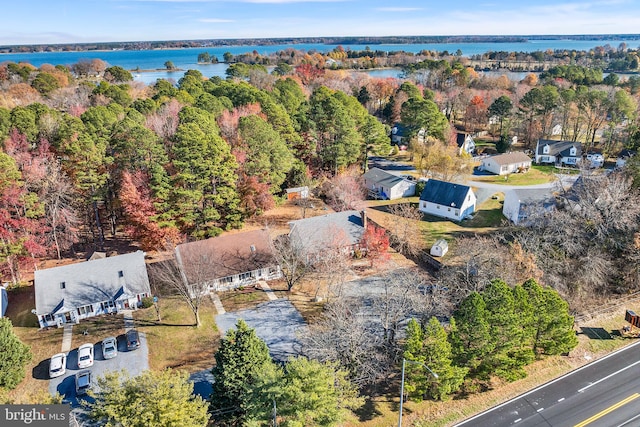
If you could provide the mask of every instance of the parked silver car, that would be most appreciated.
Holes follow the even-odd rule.
[[[109,359],[113,358],[117,356],[117,341],[115,337],[108,337],[102,341],[102,351],[104,359]]]

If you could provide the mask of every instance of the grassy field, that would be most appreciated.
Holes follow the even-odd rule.
[[[146,334],[149,350],[149,365],[151,370],[161,370],[167,368],[179,368],[191,373],[205,369],[210,369],[214,362],[214,354],[218,347],[220,337],[215,322],[216,309],[208,298],[204,299],[199,311],[202,324],[199,328],[195,328],[193,315],[191,311],[183,300],[177,297],[162,297],[159,302],[161,309],[162,321],[157,321],[155,309],[151,308],[135,311],[134,317],[137,328]]]
[[[541,184],[551,182],[556,179],[555,175],[551,172],[532,167],[528,172],[500,176],[496,175],[480,176],[474,176],[470,178],[474,181],[486,182],[494,184],[515,185],[520,186]]]
[[[257,290],[253,287],[249,287],[242,289],[237,289],[219,293],[219,297],[222,304],[226,311],[235,311],[252,308],[263,302],[267,302],[268,298],[265,292]]]

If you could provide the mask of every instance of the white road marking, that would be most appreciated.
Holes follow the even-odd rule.
[[[597,381],[592,383],[589,385],[578,390],[579,393],[581,393],[585,390],[595,385],[599,384],[599,383],[608,379],[640,363],[640,361],[637,361],[632,364],[625,367]]]
[[[564,396],[563,398],[558,399],[558,402],[563,402],[561,401],[565,400]]]
[[[515,420],[514,423],[517,423],[523,419],[519,418]]]
[[[622,348],[601,358],[600,358],[593,362],[580,367],[564,375],[526,392],[514,398],[504,402],[478,414],[459,423],[454,425],[454,427],[458,427],[489,413],[509,404],[512,402],[520,399],[538,391],[550,385],[562,380],[583,370],[606,360],[622,352],[627,351],[639,345],[640,345],[640,340],[630,345]]]
[[[544,408],[541,408],[536,411],[539,412],[540,412],[544,410]]]

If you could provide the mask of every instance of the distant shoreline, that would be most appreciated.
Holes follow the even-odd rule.
[[[289,44],[293,45],[300,44],[351,45],[369,45],[373,46],[385,44],[403,45],[408,44],[444,44],[467,43],[523,43],[541,40],[561,40],[594,41],[602,40],[626,42],[640,40],[640,34],[586,34],[582,35],[492,35],[432,36],[333,37],[273,38],[235,39],[182,40],[105,42],[83,43],[35,44],[0,45],[0,54],[33,53],[82,52],[86,51],[97,52],[106,52],[122,50],[168,50],[192,48],[202,48],[256,46],[267,46]]]

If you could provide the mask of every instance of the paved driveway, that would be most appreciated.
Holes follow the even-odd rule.
[[[277,361],[286,361],[289,356],[295,356],[299,354],[300,345],[296,335],[299,330],[306,327],[304,320],[288,299],[278,299],[263,303],[254,308],[221,314],[216,316],[216,324],[223,335],[230,329],[234,328],[238,319],[242,318],[248,325],[256,330],[257,336],[264,340],[269,348],[272,358]]]
[[[126,340],[123,334],[117,337],[118,345],[118,355],[114,358],[108,360],[104,360],[102,354],[101,342],[94,343],[94,363],[92,367],[88,368],[92,373],[92,381],[95,382],[98,377],[103,376],[107,373],[124,369],[132,376],[138,375],[149,368],[148,361],[148,349],[146,337],[143,333],[140,333],[140,347],[132,351],[127,351],[126,346]],[[49,383],[49,390],[51,394],[58,393],[65,396],[64,402],[69,403],[74,407],[78,406],[75,388],[75,374],[80,371],[77,366],[77,348],[73,348],[67,355],[66,371],[65,375],[57,378],[51,379]]]

